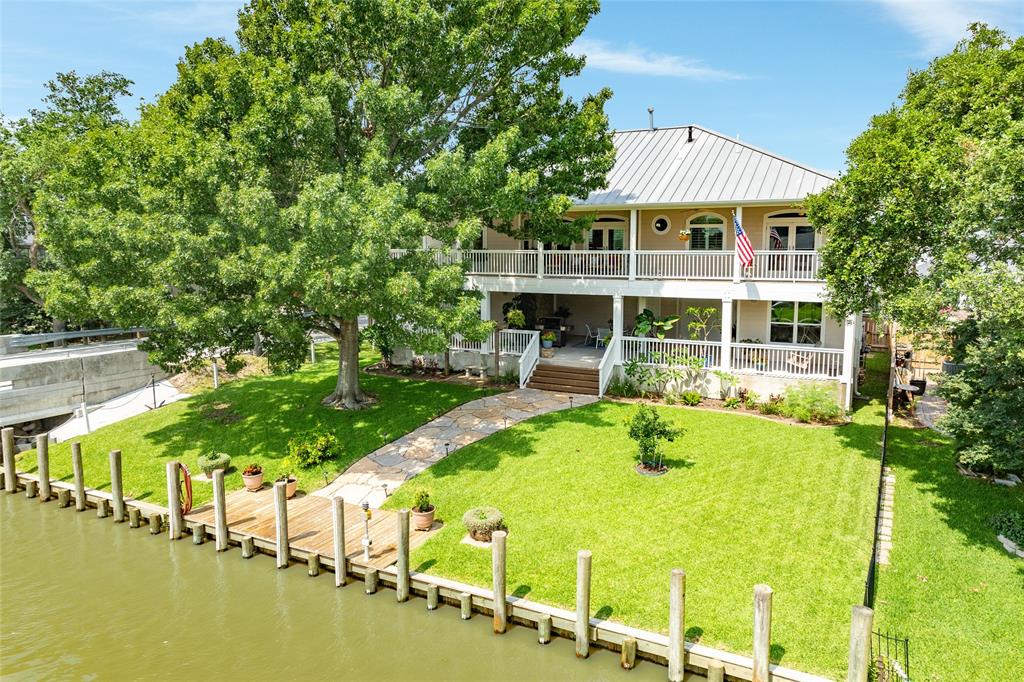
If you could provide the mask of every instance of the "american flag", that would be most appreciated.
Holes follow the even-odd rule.
[[[771,227],[769,237],[773,249],[780,250],[784,250],[784,245],[782,237],[778,231],[775,227]]]
[[[738,218],[734,215],[734,223],[736,238],[736,245],[735,250],[737,256],[744,267],[751,267],[754,259],[754,253],[751,242],[740,224]]]

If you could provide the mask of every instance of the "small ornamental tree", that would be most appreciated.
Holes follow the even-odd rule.
[[[661,471],[665,469],[661,441],[673,441],[684,434],[684,429],[677,427],[673,427],[662,418],[657,410],[650,406],[641,404],[636,411],[626,422],[629,437],[637,443],[638,459],[642,468],[654,471]]]

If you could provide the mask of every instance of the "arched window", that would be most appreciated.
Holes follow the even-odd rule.
[[[765,242],[765,247],[770,250],[777,251],[813,251],[816,247],[816,232],[802,211],[788,210],[770,214],[766,217]]]
[[[663,215],[659,215],[654,217],[651,223],[651,228],[654,233],[658,235],[663,235],[669,232],[671,228],[671,222],[667,216]]]
[[[725,220],[721,216],[711,213],[703,213],[692,217],[686,222],[690,233],[690,250],[721,251],[724,247],[724,230]]]

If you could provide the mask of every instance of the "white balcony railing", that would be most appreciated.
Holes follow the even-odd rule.
[[[819,254],[815,251],[760,251],[755,253],[753,264],[744,275],[749,279],[762,280],[812,281],[819,279]]]
[[[705,368],[718,368],[721,363],[721,346],[719,342],[648,338],[640,337],[622,337],[622,343],[621,362],[625,363],[635,360],[650,364],[663,365],[668,364],[670,358],[681,359],[694,357],[703,359]]]
[[[732,367],[735,372],[759,372],[772,375],[792,377],[823,378],[838,378],[842,377],[843,357],[843,350],[780,344],[749,344],[740,343],[732,345]]]
[[[544,275],[552,277],[582,277],[605,278],[623,278],[628,277],[628,253],[623,251],[544,251]]]
[[[466,339],[460,334],[457,333],[452,335],[449,342],[449,349],[455,351],[480,351],[482,347],[482,342],[478,341],[471,341]]]
[[[501,354],[510,355],[522,355],[526,350],[532,338],[539,335],[539,331],[529,330],[523,330],[503,329],[499,333],[500,350]]]
[[[485,275],[516,276],[536,276],[538,265],[538,252],[531,250],[475,250],[465,252],[468,256],[470,274]]]
[[[701,251],[636,251],[636,277],[642,279],[682,279],[727,280],[732,278],[734,253],[730,251],[715,252]]]

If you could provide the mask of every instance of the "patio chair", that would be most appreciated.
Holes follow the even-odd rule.
[[[805,353],[799,353],[793,352],[788,355],[787,360],[787,364],[801,370],[807,370],[811,362],[811,356]]]
[[[598,347],[597,344],[600,337],[599,333],[591,328],[589,324],[585,324],[587,332],[586,337],[584,341],[584,346],[589,345],[589,341],[593,340],[595,344],[595,348]]]
[[[600,326],[597,330],[597,337],[595,343],[595,348],[605,347],[605,338],[611,334],[611,330],[607,328],[600,328]]]

